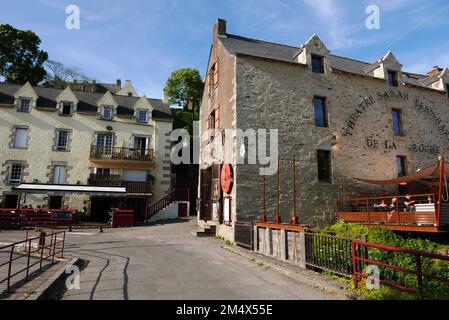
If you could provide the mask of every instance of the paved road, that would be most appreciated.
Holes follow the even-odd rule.
[[[111,299],[115,300],[172,299],[178,300],[199,299],[219,299],[230,300],[253,299],[261,300],[270,299],[336,299],[332,295],[293,280],[222,248],[223,241],[207,238],[195,238],[189,232],[195,228],[195,220],[138,228],[104,230],[106,233],[100,233],[96,230],[76,232],[68,235],[66,252],[90,261],[88,265],[81,273],[81,289],[67,292],[63,299],[70,300],[100,300]]]

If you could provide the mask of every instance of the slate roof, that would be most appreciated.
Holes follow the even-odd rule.
[[[37,104],[37,108],[56,109],[57,106],[56,99],[62,90],[58,89],[39,87],[33,87],[38,96]],[[79,100],[79,103],[77,108],[79,112],[93,113],[97,113],[97,101],[103,97],[104,93],[93,93],[77,91],[73,91]],[[173,118],[168,104],[159,99],[148,99],[153,107],[153,111],[152,118],[156,120],[172,120]],[[120,116],[132,116],[134,112],[133,107],[140,98],[136,97],[121,96],[113,95],[119,105],[116,113]],[[14,93],[20,89],[21,85],[0,83],[0,104],[14,104]]]
[[[280,44],[229,34],[225,36],[218,36],[219,40],[228,52],[233,55],[240,54],[285,62],[294,62],[294,58],[298,53],[299,47]],[[379,65],[378,61],[371,63],[361,61],[336,55],[330,54],[329,57],[331,69],[359,75],[367,76],[369,71],[373,70]],[[403,82],[413,85],[428,88],[427,86],[436,78],[430,78],[425,75],[410,73],[403,71]]]

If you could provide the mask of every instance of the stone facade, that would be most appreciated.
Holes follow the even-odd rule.
[[[166,148],[171,145],[168,137],[172,130],[172,117],[168,105],[159,100],[135,96],[135,91],[128,82],[126,88],[134,92],[132,96],[121,96],[108,92],[104,94],[72,91],[69,87],[64,90],[36,87],[28,84],[21,86],[0,83],[0,162],[2,166],[2,176],[0,180],[0,206],[4,200],[4,196],[14,194],[8,182],[9,163],[19,160],[27,164],[22,179],[22,183],[48,183],[52,181],[54,167],[61,164],[66,168],[65,183],[87,185],[90,174],[95,173],[97,169],[109,168],[112,174],[123,175],[126,170],[145,170],[155,177],[152,188],[151,194],[141,194],[150,201],[161,198],[171,190],[170,174],[171,166],[167,164]],[[91,158],[91,147],[96,145],[96,136],[101,133],[113,134],[113,146],[134,149],[133,137],[145,137],[150,139],[146,148],[154,150],[154,161],[148,164],[141,161],[132,161],[124,159],[120,161],[98,161]],[[28,128],[27,148],[13,148],[14,133],[17,128]],[[70,196],[65,199],[65,205],[80,209],[88,202],[89,196]],[[68,150],[57,150],[57,131],[68,131]],[[114,108],[112,120],[104,120],[97,115],[105,104]],[[27,204],[38,205],[46,205],[47,196],[30,196],[27,200]],[[17,107],[22,99],[31,99],[30,112],[19,112]],[[60,105],[67,102],[73,103],[72,115],[66,116],[60,113]],[[135,110],[148,110],[148,123],[142,123],[137,121]]]
[[[355,196],[388,194],[397,191],[396,187],[376,187],[360,182],[356,178],[378,180],[397,178],[397,156],[405,157],[407,173],[412,173],[436,161],[440,154],[447,154],[449,147],[449,100],[446,86],[435,86],[435,83],[449,83],[446,69],[439,71],[435,81],[428,83],[431,75],[415,75],[402,71],[402,67],[391,52],[373,64],[365,63],[332,55],[316,35],[298,49],[230,35],[225,33],[221,35],[216,35],[210,61],[230,61],[220,65],[220,128],[246,129],[277,129],[279,134],[279,164],[281,187],[281,212],[283,222],[289,222],[292,209],[292,188],[291,155],[295,152],[297,164],[297,196],[299,221],[317,226],[335,221],[337,199]],[[231,208],[233,221],[246,220],[257,220],[262,211],[262,178],[259,174],[260,165],[237,164],[234,168],[234,185]],[[331,183],[318,182],[317,150],[329,151],[331,155]],[[313,97],[325,98],[328,127],[316,127]],[[276,204],[275,194],[276,176],[267,176],[267,206],[269,218],[274,215]],[[324,74],[312,72],[311,55],[317,55],[323,58]],[[205,95],[202,107],[201,120],[203,131],[211,104],[209,96]],[[398,111],[400,116],[401,135],[394,135],[392,111]],[[211,162],[221,163],[226,162],[236,163],[238,147],[234,139],[232,159],[215,159]],[[217,229],[219,234],[225,235],[232,240],[232,227],[221,225]],[[393,70],[398,78],[398,87],[389,85],[387,72]],[[224,29],[226,22],[218,21]],[[202,170],[210,164],[202,163]],[[202,158],[206,149],[202,147]]]

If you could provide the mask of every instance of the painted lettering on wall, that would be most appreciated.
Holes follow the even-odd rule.
[[[423,153],[436,154],[440,154],[441,149],[440,146],[436,145],[415,144],[414,144],[413,143],[410,147],[410,151],[414,153]]]
[[[366,143],[368,148],[378,150],[382,149],[387,150],[397,150],[397,146],[395,142],[394,141],[384,140],[383,141],[374,139],[367,138],[369,139],[366,139]]]
[[[365,97],[361,103],[354,108],[347,121],[345,127],[341,131],[342,136],[353,136],[357,124],[362,115],[368,111],[370,107],[379,101],[385,101],[391,99],[399,99],[405,101],[414,101],[413,107],[431,117],[434,121],[438,131],[444,136],[449,139],[449,125],[445,125],[443,120],[433,109],[418,98],[411,98],[408,93],[402,91],[390,90],[378,92],[375,96],[371,96]]]

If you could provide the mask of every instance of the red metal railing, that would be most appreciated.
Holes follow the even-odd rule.
[[[419,293],[421,296],[425,294],[424,280],[429,279],[449,283],[449,279],[438,275],[424,272],[422,266],[423,258],[426,258],[449,262],[449,256],[434,254],[399,248],[380,245],[354,240],[352,245],[353,265],[354,274],[353,275],[354,286],[356,290],[359,285],[359,278],[361,277],[366,279],[370,277],[363,273],[362,263],[370,265],[374,265],[388,269],[397,271],[408,274],[416,275],[417,283],[417,289],[408,287],[402,284],[386,279],[379,279],[379,283],[385,285],[410,293]],[[414,270],[383,262],[370,259],[365,256],[360,256],[365,253],[368,248],[372,248],[392,252],[400,253],[410,255],[414,257],[416,266]]]
[[[10,292],[11,286],[11,280],[23,273],[25,273],[25,279],[28,280],[33,267],[39,265],[39,271],[42,271],[43,262],[48,260],[54,265],[57,254],[62,259],[64,255],[65,239],[65,231],[57,232],[51,231],[51,233],[42,232],[38,237],[28,238],[29,234],[27,230],[26,240],[0,247],[0,285],[6,282],[6,288],[8,292]],[[6,272],[2,272],[4,268],[6,268]],[[18,250],[22,248],[22,252]]]
[[[423,225],[430,225],[439,226],[440,222],[438,216],[438,194],[420,194],[411,196],[410,200],[405,200],[405,196],[390,196],[350,199],[337,200],[337,218],[342,221],[349,222],[376,224],[380,223],[385,224]],[[409,201],[413,201],[413,205],[407,205]]]
[[[68,210],[30,209],[0,209],[0,223],[7,224],[15,224],[28,226],[63,225],[75,225],[77,222],[77,214],[76,210]]]

